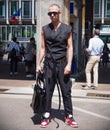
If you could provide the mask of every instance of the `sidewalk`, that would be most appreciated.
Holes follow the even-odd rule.
[[[19,74],[12,77],[13,76],[10,76],[8,71],[7,71],[9,67],[9,63],[5,61],[0,62],[0,94],[17,94],[32,95],[33,93],[33,86],[35,82],[35,79],[27,79],[25,76],[24,64],[20,63],[19,66]],[[97,98],[110,99],[110,79],[109,81],[110,73],[110,67],[106,68],[101,68],[100,66],[99,77],[99,86],[97,90],[82,90],[82,86],[85,85],[85,74],[83,73],[79,75],[79,77],[80,83],[79,81],[75,81],[75,78],[71,78],[72,80],[72,96],[78,98],[82,97],[83,98]],[[56,97],[58,94],[57,89],[56,87],[54,94]]]
[[[24,64],[20,64],[19,69],[19,73],[18,75],[10,76],[8,70],[9,64],[5,62],[0,63],[0,118],[0,130],[40,130],[43,128],[40,128],[41,117],[36,114],[34,114],[32,109],[30,106],[31,101],[32,103],[33,86],[31,85],[34,85],[35,81],[34,79],[27,79],[25,75],[24,66]],[[110,76],[107,76],[105,81],[105,76],[103,76],[105,73],[104,69],[100,74],[99,87],[97,90],[82,90],[82,85],[86,84],[85,83],[84,73],[80,73],[79,78],[78,76],[79,81],[76,81],[72,78],[73,85],[71,91],[72,89],[72,103],[74,103],[73,107],[75,120],[77,121],[79,126],[76,130],[109,130],[110,116],[109,116],[110,111],[109,106],[110,108],[110,86],[108,80]],[[44,129],[48,130],[52,130],[50,129],[57,130],[55,129],[64,130],[73,130],[73,128],[68,126],[64,122],[64,108],[62,103],[60,111],[58,111],[59,99],[57,90],[55,87],[52,104],[52,118],[51,122],[47,128]],[[105,75],[110,74],[108,69]],[[100,79],[104,79],[104,83],[102,80]],[[86,123],[88,125],[85,125],[85,121]],[[59,126],[59,128],[56,127]],[[103,74],[101,73],[104,72]],[[108,98],[107,96],[108,93]]]

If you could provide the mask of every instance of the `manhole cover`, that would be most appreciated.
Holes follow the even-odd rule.
[[[110,97],[110,94],[106,94],[96,93],[87,93],[86,97],[87,96],[91,96],[102,97]]]
[[[0,92],[3,92],[8,90],[10,89],[0,89]]]

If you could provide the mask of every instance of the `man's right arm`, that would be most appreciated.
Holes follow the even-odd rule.
[[[7,52],[10,52],[12,49],[12,43],[10,43],[7,49]]]
[[[44,36],[44,32],[43,29],[41,34],[42,38],[42,43],[41,48],[39,52],[37,63],[37,67],[36,72],[42,71],[41,70],[41,66],[40,65],[45,55],[45,42],[44,38],[45,40]]]

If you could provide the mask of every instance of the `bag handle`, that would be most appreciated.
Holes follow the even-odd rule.
[[[39,72],[37,73],[36,84],[41,84],[42,81],[44,84],[44,76],[43,72]]]

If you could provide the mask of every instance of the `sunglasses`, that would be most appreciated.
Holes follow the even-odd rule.
[[[50,17],[53,13],[54,16],[58,14],[58,12],[48,12],[48,14]]]

